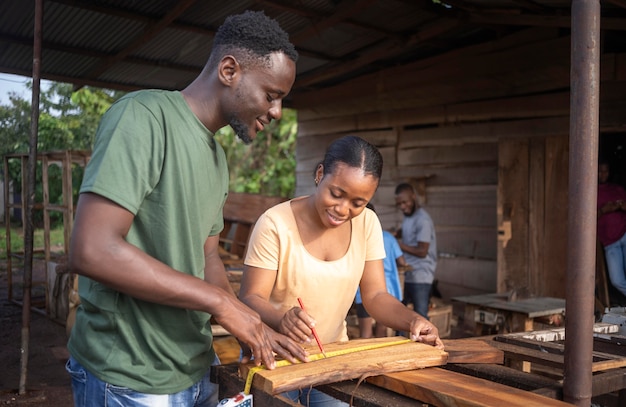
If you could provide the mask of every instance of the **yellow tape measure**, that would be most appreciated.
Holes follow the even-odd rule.
[[[327,358],[352,353],[368,350],[397,345],[407,343],[412,341],[408,339],[389,342],[384,342],[377,344],[365,345],[349,349],[326,352]],[[247,375],[244,391],[246,395],[250,394],[251,387],[254,374],[261,370],[265,370],[267,368],[263,365],[259,366],[256,366],[250,369]],[[309,356],[309,361],[315,361],[325,359],[323,354],[320,353]],[[276,368],[291,365],[292,363],[286,360],[281,360],[276,362]],[[296,362],[300,364],[304,362]]]

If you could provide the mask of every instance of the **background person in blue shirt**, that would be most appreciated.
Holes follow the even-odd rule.
[[[406,267],[407,265],[401,249],[395,236],[388,231],[383,230],[383,239],[386,256],[383,262],[387,291],[401,302],[402,300],[402,289],[400,281],[398,267]],[[360,290],[357,290],[355,301],[360,333],[360,338],[371,338],[373,334],[376,337],[383,337],[387,336],[387,327],[378,321],[373,330],[373,320],[363,306],[360,294]],[[375,212],[374,204],[368,203],[367,207]]]

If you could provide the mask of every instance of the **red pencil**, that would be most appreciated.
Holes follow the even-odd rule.
[[[326,359],[326,357],[327,357],[320,340],[314,327],[313,326],[312,330],[314,337],[320,350]],[[306,312],[306,310],[301,298],[296,299],[298,300],[300,307],[300,308]]]

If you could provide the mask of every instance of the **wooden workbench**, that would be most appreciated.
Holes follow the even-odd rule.
[[[562,376],[564,361],[564,329],[547,331],[520,333],[443,341],[448,346],[462,347],[463,341],[481,340],[505,353],[503,363],[448,363],[442,366],[392,373],[386,373],[368,378],[361,382],[357,379],[315,386],[320,390],[357,407],[416,406],[416,400],[430,406],[445,407],[463,406],[480,407],[520,406],[527,407],[569,406],[562,401]],[[605,333],[595,335],[592,391],[594,403],[600,400],[604,407],[626,406],[626,337]],[[213,380],[220,384],[220,398],[230,397],[243,389],[244,382],[239,376],[237,365],[224,365],[217,368]],[[281,397],[253,387],[252,392],[258,405],[289,406],[296,405]],[[524,372],[511,367],[511,362],[532,362],[533,371]],[[595,324],[598,332],[616,332],[618,327],[608,324]]]
[[[508,293],[499,294],[492,293],[478,295],[455,297],[451,300],[463,303],[465,307],[464,314],[464,320],[466,327],[477,335],[485,334],[482,329],[486,326],[493,327],[498,334],[536,330],[535,322],[539,321],[549,324],[558,326],[562,323],[565,312],[565,299],[550,297],[536,297],[521,299],[510,298]]]

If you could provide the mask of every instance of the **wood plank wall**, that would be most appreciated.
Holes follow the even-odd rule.
[[[440,257],[436,277],[444,300],[455,296],[516,290],[520,296],[533,295],[564,297],[567,216],[570,38],[554,28],[530,28],[486,44],[470,47],[406,66],[392,67],[385,73],[355,79],[321,91],[293,96],[293,107],[298,109],[297,174],[296,196],[314,191],[313,171],[331,140],[346,134],[356,134],[377,145],[384,157],[384,173],[374,203],[384,228],[399,227],[403,216],[394,208],[394,188],[400,182],[421,180],[425,185],[424,206],[435,222]],[[601,56],[600,126],[603,132],[625,131],[626,125],[626,55],[608,53]]]

